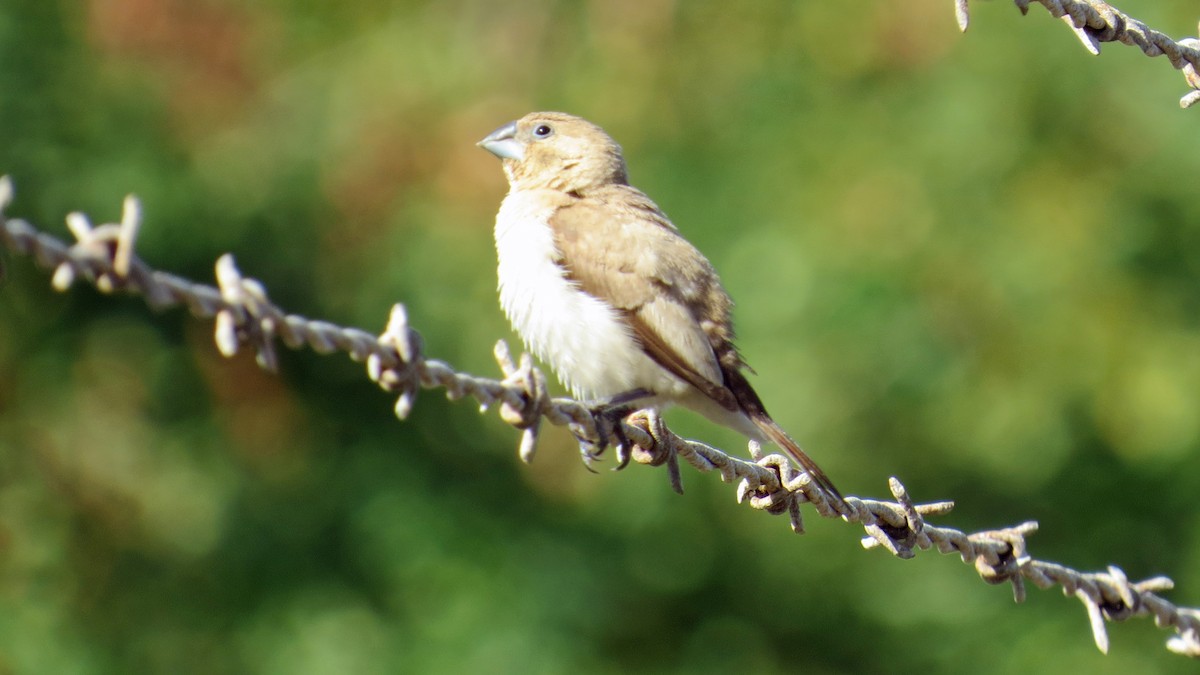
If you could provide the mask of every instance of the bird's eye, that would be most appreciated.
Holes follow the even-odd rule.
[[[553,129],[550,125],[542,124],[536,127],[533,132],[534,136],[538,138],[546,138],[553,134]]]

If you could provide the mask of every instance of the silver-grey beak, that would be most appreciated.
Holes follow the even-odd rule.
[[[521,161],[524,157],[524,145],[516,140],[517,125],[515,121],[507,124],[497,129],[476,144],[501,159],[510,159]]]

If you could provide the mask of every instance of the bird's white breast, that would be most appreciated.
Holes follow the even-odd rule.
[[[687,387],[646,356],[617,312],[606,303],[582,291],[565,276],[548,222],[557,202],[536,191],[517,191],[509,194],[501,205],[494,230],[499,264],[499,291],[502,308],[530,351],[549,365],[575,396],[587,400],[607,398],[639,388],[661,393]]]

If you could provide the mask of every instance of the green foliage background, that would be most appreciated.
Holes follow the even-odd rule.
[[[1166,573],[1179,583],[1172,600],[1200,605],[1200,342],[1199,113],[1176,108],[1184,81],[1168,64],[1115,44],[1095,59],[1038,6],[1024,19],[1008,2],[973,3],[974,25],[963,37],[945,0],[727,3],[660,0],[575,0],[322,3],[230,0],[6,0],[0,6],[0,170],[17,180],[16,214],[61,234],[68,210],[114,221],[128,191],[145,202],[141,256],[157,268],[211,280],[214,259],[227,250],[290,311],[379,330],[393,301],[405,302],[432,355],[476,374],[496,374],[491,344],[510,334],[495,301],[490,225],[505,187],[498,163],[473,143],[498,125],[533,109],[566,109],[603,124],[625,147],[633,177],[713,260],[738,304],[741,345],[769,407],[850,494],[885,496],[887,476],[899,475],[919,500],[958,499],[950,525],[973,530],[1039,519],[1034,553],[1088,570],[1119,563],[1134,579]],[[0,673],[787,672],[1184,673],[1196,665],[1163,649],[1165,634],[1145,619],[1112,628],[1112,655],[1095,651],[1079,603],[1036,589],[1023,607],[954,558],[927,554],[907,563],[861,549],[854,528],[810,517],[808,536],[790,535],[785,522],[734,504],[732,487],[685,468],[685,496],[671,494],[663,470],[587,473],[565,433],[548,434],[532,467],[516,461],[516,432],[472,407],[425,394],[405,424],[390,416],[390,403],[347,358],[285,353],[279,377],[259,372],[249,355],[220,359],[206,323],[83,287],[56,295],[29,259],[7,256],[0,318]],[[1194,1],[1124,2],[1121,8],[1174,36],[1194,30]],[[679,431],[736,450],[740,439],[681,413],[670,418]]]

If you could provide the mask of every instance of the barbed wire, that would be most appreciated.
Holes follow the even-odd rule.
[[[233,356],[245,344],[255,349],[259,365],[273,372],[277,367],[277,343],[296,349],[306,346],[322,354],[344,351],[355,361],[366,362],[368,376],[386,391],[398,395],[393,411],[402,420],[411,413],[420,389],[443,389],[450,400],[474,397],[483,412],[498,404],[501,420],[522,431],[518,453],[524,462],[533,461],[541,420],[567,427],[579,442],[583,460],[589,467],[604,452],[600,439],[611,437],[587,406],[573,399],[549,397],[546,378],[525,353],[515,363],[503,340],[496,344],[495,356],[504,377],[498,380],[457,372],[446,363],[425,357],[422,337],[408,325],[403,305],[395,305],[382,334],[289,314],[271,302],[261,282],[242,276],[228,253],[216,261],[216,287],[152,269],[133,252],[142,219],[139,202],[132,196],[125,198],[121,222],[93,226],[82,213],[67,215],[67,226],[77,240],[71,245],[5,213],[13,198],[13,183],[5,176],[0,179],[0,242],[17,253],[32,256],[39,266],[53,270],[52,287],[63,292],[81,278],[105,293],[121,292],[140,295],[156,310],[184,304],[195,317],[215,320],[215,342],[222,355]],[[1174,587],[1171,579],[1161,576],[1131,583],[1121,569],[1111,565],[1103,572],[1082,572],[1030,556],[1026,539],[1038,530],[1034,521],[1000,529],[970,533],[931,524],[926,519],[951,513],[953,501],[916,504],[898,479],[889,479],[890,501],[847,496],[840,510],[781,454],[765,454],[755,442],[749,445],[752,462],[672,433],[654,411],[642,411],[617,424],[632,446],[615,449],[619,469],[631,462],[666,467],[672,489],[683,491],[679,459],[703,472],[716,471],[725,483],[736,483],[736,501],[775,515],[787,513],[793,531],[804,533],[801,505],[810,503],[819,515],[864,526],[863,547],[883,549],[904,560],[923,550],[956,553],[989,584],[1011,583],[1016,602],[1025,600],[1027,580],[1042,589],[1058,586],[1084,604],[1096,645],[1104,653],[1109,647],[1105,621],[1121,621],[1137,616],[1152,616],[1158,626],[1175,630],[1166,647],[1174,652],[1200,659],[1200,609],[1177,606],[1158,594]]]
[[[1200,75],[1196,72],[1200,65],[1200,39],[1189,37],[1177,41],[1118,10],[1102,0],[1013,0],[1022,14],[1027,14],[1031,3],[1035,2],[1045,7],[1052,16],[1063,20],[1070,26],[1085,48],[1094,55],[1099,55],[1102,42],[1117,42],[1138,47],[1146,55],[1152,57],[1165,55],[1174,67],[1182,71],[1186,81],[1192,90],[1180,99],[1180,107],[1188,108],[1200,101]],[[969,25],[969,0],[955,0],[955,12],[960,30],[966,31]]]

